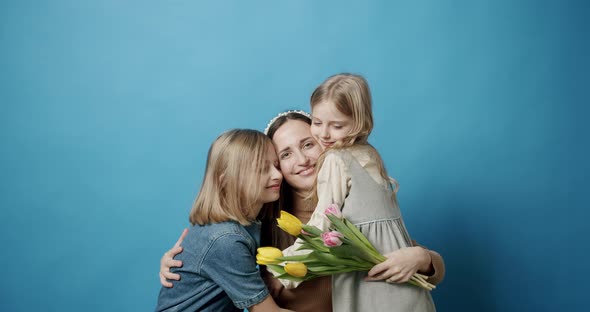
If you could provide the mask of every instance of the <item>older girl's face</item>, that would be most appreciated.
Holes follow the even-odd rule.
[[[310,125],[300,120],[287,120],[274,134],[272,139],[276,149],[281,171],[285,180],[291,187],[297,191],[307,191],[311,189],[315,181],[315,166],[318,158],[323,150],[313,137],[310,130]]]

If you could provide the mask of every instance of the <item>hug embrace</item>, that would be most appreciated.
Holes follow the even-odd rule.
[[[162,257],[160,272],[162,286],[155,311],[285,311],[435,311],[435,306],[429,291],[406,283],[416,272],[427,276],[427,282],[436,285],[442,281],[445,269],[442,257],[434,251],[424,248],[411,239],[405,227],[397,200],[397,182],[389,177],[379,153],[367,142],[373,127],[372,102],[368,83],[361,75],[339,74],[330,77],[317,87],[311,95],[311,115],[302,111],[288,111],[279,114],[269,122],[264,133],[253,130],[230,130],[219,136],[209,150],[205,176],[189,217],[192,227],[183,233],[175,246]],[[324,210],[334,203],[342,213],[387,259],[367,272],[352,272],[320,277],[302,282],[276,278],[279,274],[266,267],[256,265],[256,249],[261,246],[272,246],[282,249],[285,256],[302,255],[311,251],[300,249],[302,242],[279,229],[276,220],[281,210],[291,213],[304,222],[326,232],[331,227]]]

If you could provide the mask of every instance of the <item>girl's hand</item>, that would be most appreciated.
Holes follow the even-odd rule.
[[[185,228],[178,240],[175,244],[172,249],[166,252],[161,259],[161,265],[159,275],[162,286],[169,288],[173,287],[172,283],[166,280],[180,280],[180,274],[171,273],[170,270],[171,267],[182,267],[182,261],[178,260],[174,260],[173,257],[182,252],[183,248],[180,246],[183,240],[188,233],[188,229]]]
[[[413,274],[414,274],[418,271],[427,271],[431,264],[431,257],[429,252],[425,249],[421,247],[407,247],[395,251],[385,255],[387,260],[374,266],[368,273],[366,281],[372,281],[385,280],[391,283],[403,283],[409,281]]]

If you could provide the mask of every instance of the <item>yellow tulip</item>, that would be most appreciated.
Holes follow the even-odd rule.
[[[274,264],[280,263],[281,261],[276,259],[276,258],[283,257],[282,251],[280,249],[273,247],[261,247],[257,249],[257,253],[258,252],[256,256],[257,264],[261,265]]]
[[[297,218],[289,213],[285,211],[281,211],[280,216],[277,220],[278,226],[283,230],[291,235],[296,236],[297,236],[302,233],[301,232],[302,226],[302,222]]]
[[[303,263],[297,262],[293,262],[295,263],[287,263],[284,267],[285,272],[294,277],[304,277],[307,273],[307,266]]]

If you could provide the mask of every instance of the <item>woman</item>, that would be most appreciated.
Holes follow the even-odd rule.
[[[311,120],[309,114],[301,111],[288,111],[278,115],[270,121],[265,131],[274,143],[284,180],[280,198],[280,207],[293,214],[305,223],[309,220],[315,207],[308,198],[309,191],[313,189],[315,178],[315,163],[323,150],[313,138],[310,130]],[[332,311],[331,298],[331,277],[324,277],[304,282],[295,289],[285,289],[276,279],[272,278],[263,270],[267,282],[272,295],[279,306],[296,311]],[[386,280],[401,270],[414,269],[419,266],[415,259],[430,262],[429,270],[420,273],[430,276],[429,283],[438,284],[444,276],[444,264],[441,256],[437,253],[418,246],[399,249],[387,255],[388,260],[381,264],[379,269],[369,273],[370,280]],[[263,226],[261,241],[261,246],[273,246],[284,249],[294,243],[294,238],[277,228],[273,218],[277,216],[275,212],[262,220]],[[165,253],[161,261],[160,279],[163,286],[172,287],[172,283],[166,280],[178,280],[179,276],[170,272],[170,267],[180,267],[182,263],[172,258],[182,250],[180,246],[183,235],[173,248]]]

